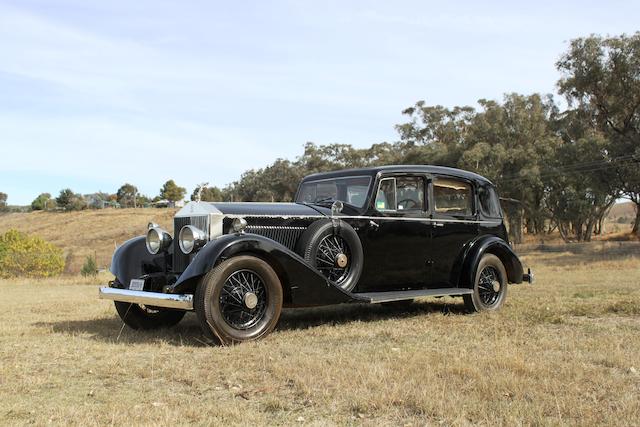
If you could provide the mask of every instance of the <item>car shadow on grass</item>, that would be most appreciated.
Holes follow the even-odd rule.
[[[459,300],[445,299],[437,301],[419,301],[410,303],[389,305],[371,304],[346,304],[334,306],[311,308],[284,309],[276,329],[279,331],[308,329],[326,325],[336,326],[353,322],[370,322],[388,319],[408,318],[428,314],[465,314],[464,305]],[[90,339],[116,344],[154,344],[161,343],[179,346],[209,346],[214,344],[202,335],[195,313],[188,313],[177,326],[156,330],[134,330],[124,325],[120,318],[116,316],[84,320],[75,320],[48,322],[36,322],[32,326],[48,329],[55,333],[77,336],[85,336]]]
[[[281,316],[277,329],[284,330],[306,329],[330,324],[337,325],[353,322],[369,322],[397,318],[409,318],[422,315],[436,313],[445,315],[452,314],[467,314],[461,299],[442,299],[435,301],[425,301],[403,302],[388,304],[346,304],[322,307],[284,310]]]

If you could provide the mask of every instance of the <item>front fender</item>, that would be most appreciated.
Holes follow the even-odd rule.
[[[523,279],[523,267],[521,262],[518,257],[504,240],[495,236],[482,236],[471,244],[464,261],[462,273],[458,285],[460,287],[473,287],[477,270],[478,264],[483,255],[489,253],[498,256],[502,262],[507,272],[507,278],[509,283],[522,283]]]
[[[171,292],[179,293],[193,289],[197,280],[221,262],[234,256],[244,254],[257,256],[266,260],[275,270],[285,288],[285,294],[288,298],[287,303],[293,306],[316,306],[351,302],[355,301],[349,294],[330,282],[322,274],[306,263],[304,259],[281,244],[263,236],[248,233],[246,234],[228,234],[210,241],[198,252],[186,269],[171,288]]]
[[[165,272],[167,265],[167,255],[162,253],[155,255],[150,254],[146,249],[145,236],[140,236],[128,240],[115,250],[112,259],[110,270],[120,284],[128,288],[131,279],[138,278],[144,275],[155,273]]]

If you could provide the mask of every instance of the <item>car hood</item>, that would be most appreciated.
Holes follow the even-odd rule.
[[[226,216],[249,216],[272,217],[296,217],[325,216],[331,211],[328,209],[303,204],[293,203],[274,203],[252,202],[190,202],[177,213],[176,216],[187,216],[217,213]]]
[[[212,203],[214,207],[226,215],[266,216],[281,216],[294,217],[317,216],[321,214],[320,211],[308,205],[293,203],[274,203],[252,202],[238,202],[234,203]]]

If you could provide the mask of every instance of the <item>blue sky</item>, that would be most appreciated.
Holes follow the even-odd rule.
[[[82,193],[98,191],[115,192],[123,182],[132,182],[145,194],[156,196],[162,183],[170,178],[191,191],[197,183],[207,181],[220,187],[236,179],[244,170],[261,167],[280,157],[293,159],[301,153],[304,142],[349,143],[359,147],[398,139],[393,125],[402,121],[401,110],[419,100],[441,105],[474,105],[479,98],[500,99],[504,92],[554,92],[558,74],[553,66],[570,39],[594,33],[614,35],[639,31],[640,2],[530,2],[328,1],[226,2],[204,1],[14,1],[0,0],[0,190],[9,194],[9,204],[29,204],[41,191],[56,194],[65,186]]]

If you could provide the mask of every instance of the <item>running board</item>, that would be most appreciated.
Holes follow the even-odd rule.
[[[458,296],[468,294],[472,294],[474,290],[467,288],[442,288],[440,289],[428,289],[385,292],[357,293],[351,294],[355,299],[363,302],[374,303],[378,303],[398,301],[412,299],[420,297]]]

